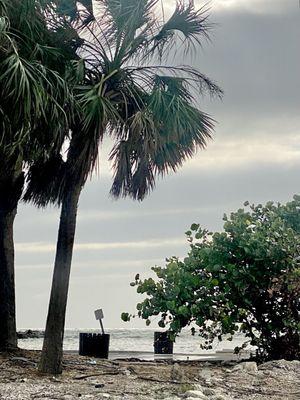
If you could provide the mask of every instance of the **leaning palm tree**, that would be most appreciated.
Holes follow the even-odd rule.
[[[97,164],[99,145],[105,135],[109,135],[114,143],[110,158],[115,172],[111,193],[113,197],[128,196],[141,201],[154,187],[156,177],[175,171],[200,148],[204,148],[213,131],[213,120],[206,114],[198,109],[199,94],[206,92],[220,96],[220,88],[196,69],[185,65],[168,65],[168,57],[173,57],[178,45],[183,52],[196,51],[208,34],[210,26],[207,13],[204,9],[196,10],[191,2],[178,1],[173,15],[166,21],[156,15],[157,0],[97,0],[96,18],[88,23],[76,21],[76,25],[85,41],[81,49],[81,59],[74,63],[69,78],[74,96],[74,122],[71,128],[71,138],[66,160],[60,159],[57,170],[47,166],[48,179],[44,179],[44,165],[31,170],[31,180],[26,197],[42,207],[50,201],[61,205],[61,213],[52,286],[42,355],[39,367],[40,371],[55,374],[62,371],[62,348],[70,272],[76,223],[78,200],[89,174],[93,172]]]
[[[43,1],[21,0],[0,0],[0,278],[0,351],[17,348],[15,308],[14,260],[13,224],[24,186],[25,174],[29,167],[38,159],[44,158],[61,147],[68,132],[68,120],[64,107],[68,100],[68,91],[64,81],[60,76],[65,68],[64,64],[67,60],[55,46],[60,42],[57,31],[49,27],[45,18],[46,8],[50,10],[49,6]],[[60,47],[69,48],[68,42],[64,41]]]

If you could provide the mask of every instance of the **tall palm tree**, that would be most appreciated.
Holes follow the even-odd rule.
[[[64,108],[69,96],[66,84],[60,75],[64,69],[66,58],[55,46],[61,41],[57,31],[49,27],[45,18],[46,9],[50,11],[53,5],[47,5],[44,1],[22,0],[0,0],[0,322],[0,351],[17,348],[15,308],[14,258],[13,226],[18,204],[23,190],[26,170],[38,159],[45,158],[49,154],[60,148],[68,132],[68,119]],[[65,40],[60,46],[69,50],[70,46]]]
[[[111,193],[113,197],[128,196],[141,201],[154,187],[156,177],[175,171],[200,148],[204,148],[213,131],[213,120],[197,107],[198,95],[206,92],[220,96],[222,92],[219,87],[196,69],[185,65],[167,65],[168,57],[173,57],[178,46],[185,52],[197,50],[203,39],[207,39],[210,27],[207,13],[204,9],[196,10],[191,2],[178,1],[173,15],[166,21],[156,14],[157,0],[97,0],[96,19],[86,23],[75,22],[85,40],[81,49],[81,59],[74,63],[70,73],[75,103],[74,122],[71,128],[71,138],[66,160],[61,159],[57,171],[47,167],[48,179],[44,179],[43,168],[31,169],[31,179],[26,198],[41,206],[51,201],[61,205],[61,212],[51,293],[42,355],[39,367],[40,371],[55,374],[62,371],[62,348],[70,272],[76,223],[77,208],[80,194],[88,176],[92,173],[97,164],[99,144],[106,133],[115,141],[110,157],[115,172]]]

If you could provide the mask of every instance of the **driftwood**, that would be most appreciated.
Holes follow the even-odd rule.
[[[120,390],[116,390],[110,389],[105,392],[109,394],[111,394],[112,393],[118,395],[138,395],[139,397],[142,396],[147,396],[149,399],[148,395],[149,397],[152,393],[151,391],[143,392],[139,391],[141,390],[134,391]]]
[[[141,379],[142,380],[155,382],[163,384],[173,384],[178,385],[185,384],[189,384],[193,383],[189,381],[184,381],[168,380],[164,380],[153,378],[154,377],[137,376],[137,379]]]
[[[256,395],[260,394],[266,396],[273,396],[278,395],[279,397],[283,393],[278,390],[273,390],[262,388],[236,388],[232,386],[228,386],[227,384],[223,385],[225,386],[235,393],[243,394],[247,394],[248,396],[251,392],[251,394]],[[299,396],[300,399],[300,391],[296,391],[294,392],[290,392],[286,393],[286,395]]]
[[[109,375],[118,375],[120,372],[116,370],[117,371],[104,371],[100,373],[96,373],[92,374],[82,375],[74,377],[73,378],[73,379],[78,380],[83,380],[87,378],[100,376]]]

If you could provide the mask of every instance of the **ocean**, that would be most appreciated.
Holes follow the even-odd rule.
[[[110,351],[133,356],[138,353],[151,354],[153,353],[153,348],[154,330],[150,329],[109,329],[105,332],[110,334]],[[202,339],[198,336],[192,336],[189,330],[184,330],[176,340],[174,347],[174,354],[190,356],[201,355],[208,355],[225,352],[232,352],[236,346],[241,346],[245,341],[245,337],[242,335],[236,335],[233,341],[224,340],[221,342],[214,342],[212,350],[202,350],[200,346]],[[98,333],[100,330],[66,330],[64,340],[64,351],[74,351],[78,352],[79,348],[79,332],[85,332]],[[43,338],[38,338],[36,339],[25,339],[19,340],[19,347],[26,349],[39,350],[42,348]]]

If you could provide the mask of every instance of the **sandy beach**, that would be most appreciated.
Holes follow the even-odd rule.
[[[210,400],[283,400],[296,400],[300,398],[300,361],[287,362],[283,360],[266,363],[258,366],[253,362],[219,361],[174,361],[170,360],[152,361],[143,361],[136,359],[112,360],[102,360],[79,356],[74,354],[64,354],[64,373],[60,376],[46,376],[39,374],[36,367],[40,352],[23,350],[15,354],[0,354],[0,399],[15,400],[43,399],[50,400],[99,399],[125,399],[130,400],[137,399],[146,400],[163,399],[167,400],[183,398],[187,399]]]

